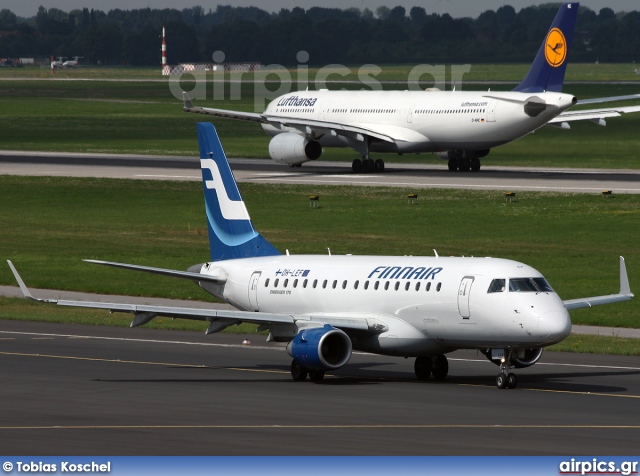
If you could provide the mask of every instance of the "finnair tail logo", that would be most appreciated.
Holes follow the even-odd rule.
[[[205,179],[204,183],[207,190],[216,190],[218,201],[221,213],[224,219],[229,220],[250,220],[246,207],[243,201],[234,201],[230,199],[228,194],[217,163],[212,159],[201,159],[201,169],[207,169],[211,172],[212,180]]]

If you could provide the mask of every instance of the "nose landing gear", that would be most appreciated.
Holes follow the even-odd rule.
[[[515,374],[509,373],[511,357],[512,350],[507,350],[506,357],[501,360],[500,367],[500,372],[496,379],[497,389],[515,389],[517,386],[517,377]]]

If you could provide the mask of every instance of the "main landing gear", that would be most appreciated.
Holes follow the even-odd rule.
[[[416,358],[414,368],[416,376],[419,380],[428,380],[431,375],[435,380],[442,381],[446,379],[448,372],[448,361],[445,355],[440,354],[435,356],[419,356]]]
[[[509,373],[510,364],[511,358],[511,350],[508,350],[506,357],[501,360],[500,367],[500,372],[496,379],[497,389],[515,389],[517,386],[517,378],[515,374]]]
[[[448,170],[453,172],[458,171],[465,172],[472,171],[476,172],[480,170],[481,164],[479,158],[475,157],[471,158],[463,157],[450,157],[448,160]]]
[[[352,163],[352,169],[353,173],[380,173],[384,172],[385,165],[383,159],[378,159],[374,161],[373,159],[366,157],[361,158],[363,159],[354,159]]]
[[[309,375],[309,379],[313,382],[320,382],[324,379],[325,371],[314,370],[308,369],[305,367],[298,361],[294,359],[291,364],[291,374],[294,381],[304,381]]]

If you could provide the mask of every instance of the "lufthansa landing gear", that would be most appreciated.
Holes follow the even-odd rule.
[[[384,172],[385,165],[383,159],[378,159],[374,161],[373,159],[366,157],[361,158],[363,159],[354,159],[352,163],[352,169],[353,173],[380,173]]]
[[[448,372],[448,361],[445,355],[440,354],[435,356],[420,356],[416,358],[414,368],[416,376],[419,380],[428,380],[431,375],[435,380],[442,381],[446,379]]]

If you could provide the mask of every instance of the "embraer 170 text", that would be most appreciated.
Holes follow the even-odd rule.
[[[575,104],[588,104],[640,98],[640,94],[578,101],[573,95],[562,93],[567,60],[579,7],[579,3],[565,3],[560,8],[526,77],[512,92],[474,91],[443,91],[430,89],[426,91],[300,91],[281,96],[273,100],[263,113],[251,113],[195,106],[184,92],[184,111],[260,123],[267,134],[273,137],[269,145],[269,154],[274,161],[294,166],[320,158],[324,147],[351,147],[363,158],[352,161],[353,172],[384,171],[383,159],[372,161],[369,152],[402,153],[436,153],[448,162],[449,171],[480,171],[480,160],[493,148],[518,139],[546,125],[569,129],[571,121],[590,120],[600,125],[606,125],[605,119],[640,110],[640,106],[566,111]]]
[[[291,373],[294,380],[322,380],[326,371],[338,370],[349,361],[353,350],[393,356],[415,357],[415,372],[418,379],[445,379],[449,370],[446,354],[457,349],[478,349],[501,368],[496,382],[499,388],[516,387],[516,377],[509,369],[527,367],[536,363],[545,347],[563,340],[570,334],[571,326],[568,310],[632,299],[624,261],[620,257],[620,293],[612,295],[562,301],[541,274],[530,266],[510,260],[491,258],[393,256],[283,255],[254,229],[214,127],[209,123],[198,123],[198,131],[211,261],[190,267],[187,272],[127,264],[88,260],[94,263],[192,280],[205,290],[240,310],[193,309],[164,306],[57,300],[36,300],[67,306],[98,308],[135,314],[131,327],[143,325],[159,315],[210,322],[206,334],[218,332],[229,326],[242,322],[259,324],[259,330],[270,330],[268,341],[288,342],[287,350],[292,357]],[[35,300],[10,262],[11,268],[25,296]]]

